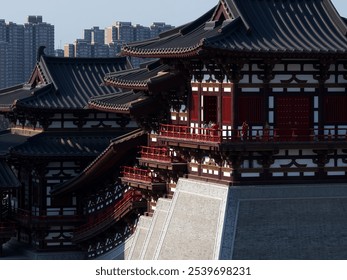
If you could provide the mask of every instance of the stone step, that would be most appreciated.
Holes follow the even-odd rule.
[[[128,255],[126,259],[131,260],[138,260],[140,259],[144,244],[145,241],[150,227],[152,222],[152,217],[145,216],[141,216],[140,218],[134,234],[133,237],[133,241]]]
[[[228,196],[228,187],[224,185],[204,182],[181,178],[178,183],[164,226],[154,257],[154,259],[165,260],[201,260],[203,259],[210,260],[219,258],[226,207]]]
[[[157,203],[155,211],[153,215],[151,226],[148,233],[141,256],[141,259],[152,260],[154,256],[156,250],[161,236],[163,232],[163,228],[171,205],[171,199],[159,199]]]

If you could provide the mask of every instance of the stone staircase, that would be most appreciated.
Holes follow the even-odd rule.
[[[153,217],[141,217],[135,233],[127,243],[113,253],[113,259],[145,260],[149,259],[160,260],[188,260],[219,259],[223,260],[240,259],[347,259],[346,247],[347,241],[347,222],[347,184],[282,185],[227,187],[222,185],[206,183],[189,179],[180,179],[177,185],[177,189],[172,200],[160,199],[157,204]]]
[[[152,218],[142,216],[135,232],[133,242],[128,259],[137,260],[146,260],[157,259],[161,260],[188,259],[218,259],[227,200],[228,194],[228,188],[223,185],[207,183],[186,179],[180,179],[177,185],[177,188],[172,200],[162,199],[158,200],[157,207]]]
[[[136,230],[134,234],[132,245],[130,249],[129,255],[127,259],[138,260],[140,259],[143,247],[152,221],[152,217],[145,216],[141,216],[139,220]]]

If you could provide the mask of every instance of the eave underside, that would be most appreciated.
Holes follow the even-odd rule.
[[[143,144],[146,138],[146,134],[144,130],[139,129],[119,137],[113,140],[111,144],[82,172],[78,176],[71,180],[57,187],[52,191],[52,195],[61,195],[65,193],[75,191],[88,186],[94,182],[98,181],[101,178],[108,172],[113,169],[114,169],[118,162],[122,160],[124,156],[135,149],[140,145]]]

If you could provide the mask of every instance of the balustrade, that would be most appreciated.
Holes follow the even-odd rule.
[[[87,223],[80,227],[75,231],[75,235],[74,237],[75,241],[80,239],[92,237],[95,232],[97,233],[101,229],[117,221],[131,210],[134,204],[141,201],[142,197],[141,193],[133,190],[126,192],[121,200],[114,204],[109,206],[105,211],[99,212],[94,215],[89,215]]]
[[[250,128],[246,130],[242,129],[220,129],[216,127],[214,128],[199,128],[184,126],[179,126],[162,124],[160,127],[160,131],[159,136],[163,138],[181,139],[183,140],[197,142],[227,143],[234,142],[287,142],[304,141],[308,142],[339,141],[347,141],[347,129],[343,130],[336,128],[314,129],[298,129],[294,128],[282,129],[258,128]]]
[[[123,167],[123,169],[122,173],[124,178],[129,179],[134,181],[138,181],[148,183],[157,183],[161,182],[160,178],[157,177],[155,173],[150,170],[137,168],[135,167]]]

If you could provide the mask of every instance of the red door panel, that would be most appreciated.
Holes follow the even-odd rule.
[[[216,123],[217,123],[217,96],[204,96],[204,101],[203,112],[204,122],[207,123],[211,122]]]
[[[276,102],[276,121],[277,135],[283,140],[301,140],[303,141],[308,140],[310,133],[311,108],[310,101],[310,97],[277,97]]]
[[[198,121],[199,117],[200,110],[199,101],[199,96],[197,94],[193,94],[191,98],[191,106],[190,117],[191,121]]]

